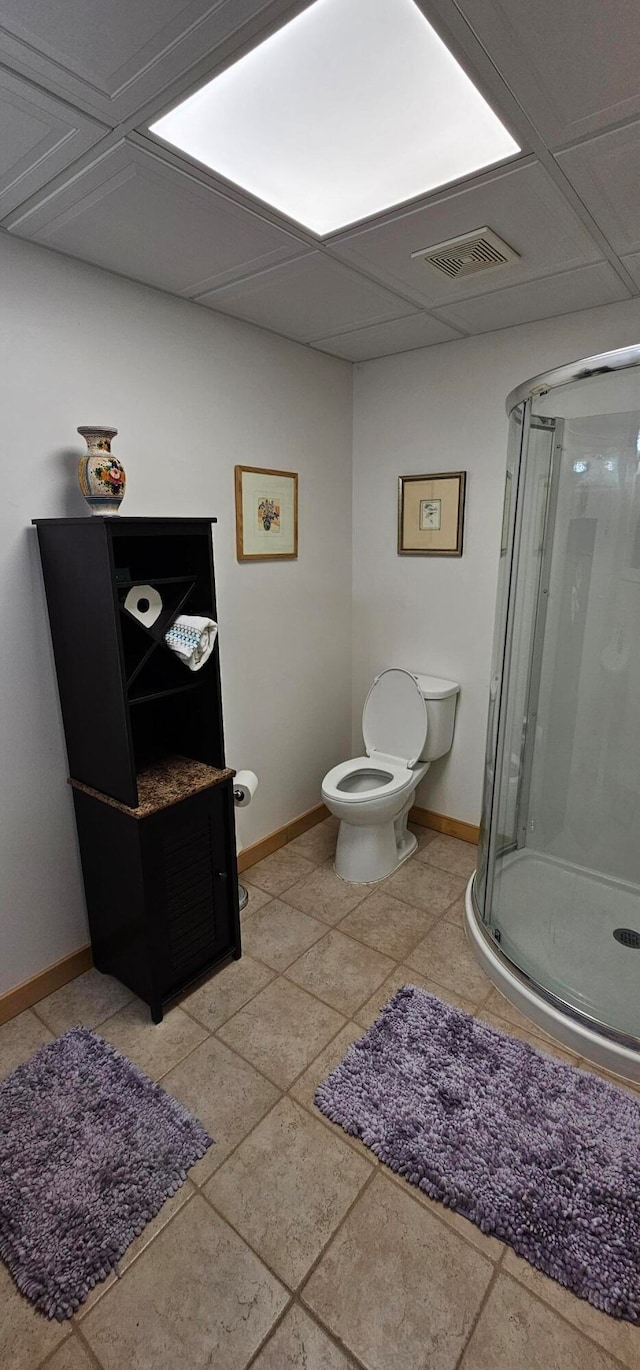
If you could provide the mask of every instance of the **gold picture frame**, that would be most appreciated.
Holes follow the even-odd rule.
[[[298,558],[298,474],[286,471],[242,466],[235,466],[236,553],[238,561],[249,561]]]
[[[462,556],[466,483],[466,471],[451,472],[400,477],[398,487],[398,555]]]

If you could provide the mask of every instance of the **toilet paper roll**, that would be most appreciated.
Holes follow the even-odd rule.
[[[240,808],[245,807],[249,805],[254,795],[258,785],[258,778],[256,774],[248,770],[241,770],[236,775],[233,782],[234,801],[236,806]]]
[[[162,612],[163,602],[158,590],[149,585],[138,585],[131,588],[125,599],[124,605],[127,610],[144,625],[148,627],[152,626]]]

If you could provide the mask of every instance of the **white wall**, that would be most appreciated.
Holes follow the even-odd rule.
[[[355,370],[353,482],[354,748],[357,755],[362,749],[360,723],[363,700],[373,676],[385,666],[397,665],[458,680],[462,686],[453,749],[448,757],[434,764],[417,795],[419,805],[474,823],[479,821],[486,718],[507,436],[505,400],[512,388],[537,373],[587,355],[640,341],[640,299],[357,365]],[[461,559],[397,556],[397,482],[399,475],[459,469],[468,471],[464,553]]]
[[[87,932],[71,800],[38,553],[31,518],[85,513],[87,509],[76,487],[75,467],[83,448],[76,426],[101,421],[121,430],[113,446],[128,472],[124,514],[218,516],[215,542],[228,763],[257,770],[262,782],[252,808],[241,814],[239,827],[245,846],[320,801],[320,780],[328,768],[348,755],[350,740],[350,668],[351,366],[274,336],[0,233],[0,417],[2,440],[0,503],[0,610],[4,638],[0,660],[0,993],[85,943]],[[235,558],[233,471],[235,463],[296,470],[300,473],[300,556],[296,562],[239,565]]]

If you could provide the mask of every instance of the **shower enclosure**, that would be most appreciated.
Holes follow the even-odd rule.
[[[640,346],[593,357],[535,378],[508,397],[509,435],[497,616],[491,684],[483,810],[478,867],[467,893],[467,928],[477,954],[493,981],[521,1009],[580,1055],[640,1080]]]

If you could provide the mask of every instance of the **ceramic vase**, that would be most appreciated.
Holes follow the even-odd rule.
[[[125,492],[126,482],[125,472],[120,462],[111,452],[111,442],[118,432],[115,428],[91,426],[84,426],[77,429],[78,433],[86,439],[88,451],[80,460],[78,468],[78,479],[82,493],[94,515],[117,515]]]

